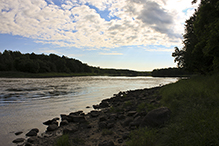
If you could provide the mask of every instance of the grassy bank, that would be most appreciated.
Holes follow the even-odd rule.
[[[134,135],[128,145],[136,145],[135,141],[138,141],[137,145],[148,146],[146,145],[171,146],[214,146],[219,145],[219,94],[219,75],[214,75],[212,76],[202,76],[194,77],[190,79],[186,80],[181,80],[176,83],[167,85],[161,89],[160,93],[162,97],[161,103],[171,109],[172,113],[170,121],[164,127],[156,129],[140,129],[133,132],[132,135]]]

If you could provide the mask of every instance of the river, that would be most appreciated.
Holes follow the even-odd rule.
[[[12,146],[17,145],[12,143],[12,139],[13,140],[20,137],[25,137],[25,135],[30,129],[34,128],[38,128],[42,134],[46,130],[46,126],[43,125],[42,122],[56,117],[60,117],[60,114],[68,114],[75,111],[82,110],[86,113],[93,109],[92,108],[92,105],[97,104],[103,99],[109,98],[121,91],[149,88],[176,82],[179,78],[165,78],[143,77],[119,77],[97,76],[88,76],[86,77],[76,77],[54,78],[42,78],[38,79],[22,78],[0,78],[0,146]],[[20,131],[24,133],[16,137],[14,133]],[[89,105],[91,108],[85,108]]]

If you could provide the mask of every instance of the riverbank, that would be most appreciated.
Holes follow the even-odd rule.
[[[186,145],[190,146],[195,145],[203,146],[210,145],[219,145],[218,134],[219,126],[218,122],[219,110],[219,92],[218,88],[219,76],[217,75],[205,77],[201,76],[186,80],[181,80],[178,82],[161,87],[123,92],[118,93],[111,98],[104,100],[98,105],[93,107],[97,109],[85,114],[81,111],[63,115],[61,115],[60,122],[57,127],[58,120],[55,118],[43,124],[48,124],[47,132],[41,135],[28,137],[24,145],[73,145],[84,146],[88,145],[107,146],[115,145],[120,146],[127,145],[134,146],[161,145],[180,146]]]

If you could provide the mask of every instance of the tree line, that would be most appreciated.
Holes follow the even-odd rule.
[[[188,72],[181,68],[176,68],[176,67],[174,68],[170,68],[154,69],[152,72],[152,76],[155,77],[178,77],[189,76],[192,74]]]
[[[180,50],[178,47],[175,47],[175,52],[172,53],[172,56],[175,57],[175,62],[177,62],[178,67],[194,73],[206,74],[213,73],[217,73],[219,70],[219,14],[219,0],[202,0],[198,8],[195,12],[185,23],[185,33],[183,36],[183,46]],[[193,0],[192,3],[196,3],[198,0]]]
[[[81,61],[71,58],[64,56],[61,57],[55,54],[51,54],[47,55],[43,54],[39,54],[31,53],[23,54],[19,51],[15,51],[5,50],[2,54],[0,51],[0,71],[15,71],[31,73],[84,73],[91,73],[99,75],[129,75],[133,76],[142,75],[149,75],[149,73],[147,72],[139,72],[130,70],[106,69],[102,69],[98,67],[93,67],[81,62]]]

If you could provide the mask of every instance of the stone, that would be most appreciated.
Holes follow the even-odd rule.
[[[63,130],[63,134],[67,134],[76,132],[77,130],[78,132],[78,129],[74,127],[68,127],[64,129]]]
[[[90,106],[86,106],[86,108],[92,108]]]
[[[93,105],[94,110],[95,109],[99,109],[99,105]]]
[[[135,115],[137,112],[135,111],[128,111],[127,114],[127,116],[131,116],[130,117]]]
[[[113,127],[114,127],[114,123],[107,123],[107,128],[109,129]]]
[[[23,133],[22,131],[18,131],[20,132],[16,132],[15,135],[19,135]]]
[[[98,117],[100,114],[100,112],[98,111],[91,111],[90,113],[91,117]]]
[[[39,129],[35,128],[33,129],[32,129],[25,135],[28,136],[37,136],[37,134],[39,131]]]
[[[123,143],[123,139],[119,138],[121,139],[118,139],[118,143]]]
[[[32,143],[32,144],[38,139],[35,137],[31,137],[27,139],[27,142]]]
[[[135,127],[139,127],[139,126],[141,123],[142,122],[142,118],[139,116],[135,118],[129,125]]]
[[[77,115],[77,116],[82,114],[84,112],[82,111],[76,111],[78,112],[73,112],[68,115]]]
[[[160,107],[162,108],[155,109],[149,112],[148,113],[143,119],[143,120],[140,125],[140,127],[150,126],[153,127],[157,127],[161,126],[169,119],[171,112],[169,109],[170,108],[164,107]]]
[[[110,140],[108,141],[106,140],[98,144],[98,146],[115,146],[114,142]]]
[[[61,121],[66,120],[68,121],[69,120],[68,115],[64,114],[59,115],[61,116]]]
[[[20,143],[25,141],[25,139],[23,138],[18,138],[12,141],[14,143]]]
[[[99,122],[98,125],[100,129],[102,129],[107,128],[107,124],[109,124],[105,121],[101,121],[103,122]]]
[[[53,125],[49,125],[47,128],[47,131],[53,131],[58,129],[58,126],[55,124],[51,124]]]
[[[100,104],[99,107],[100,108],[105,108],[110,107],[109,103],[108,102],[103,100]]]
[[[129,132],[125,132],[124,134],[123,132],[122,138],[125,140],[129,138],[130,133]]]
[[[28,142],[24,145],[27,146],[32,146],[32,144]]]
[[[60,126],[68,125],[68,121],[66,120],[64,120],[60,122]]]
[[[99,118],[99,122],[106,121],[107,121],[107,118],[104,116],[103,116]]]
[[[125,127],[130,125],[129,124],[134,120],[130,117],[127,117],[124,121],[122,125]]]
[[[87,121],[86,120],[84,116],[79,116],[81,115],[77,116],[79,115],[69,115],[69,117],[71,120],[69,121],[77,123],[79,122],[80,123]]]
[[[45,125],[58,124],[57,120],[59,120],[59,118],[53,118],[52,120],[48,120],[42,123]]]

